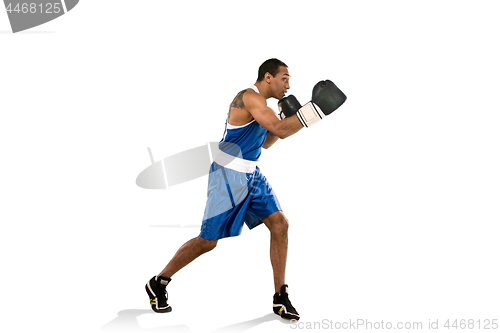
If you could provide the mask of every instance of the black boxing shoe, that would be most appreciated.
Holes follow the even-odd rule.
[[[167,304],[168,296],[166,289],[166,287],[171,280],[170,278],[166,278],[155,276],[149,280],[145,287],[150,299],[150,303],[153,311],[160,313],[164,313],[172,311],[171,306]]]
[[[273,299],[273,309],[274,313],[278,315],[282,318],[289,320],[299,320],[300,317],[296,310],[292,305],[289,299],[288,294],[288,285],[284,284],[281,288],[279,293],[275,293]]]

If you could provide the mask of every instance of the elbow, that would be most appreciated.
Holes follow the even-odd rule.
[[[275,135],[280,139],[284,139],[288,137],[294,133],[286,126],[283,126],[283,122],[280,123],[281,126],[277,126],[277,127],[275,130],[274,135]]]
[[[288,133],[285,131],[281,132],[280,132],[276,134],[279,138],[280,139],[284,139],[290,136],[290,133]]]
[[[271,147],[274,143],[275,142],[265,142],[262,147],[262,148],[267,149]]]
[[[277,127],[272,133],[272,134],[280,139],[284,139],[289,136],[289,135],[285,129],[283,128]]]

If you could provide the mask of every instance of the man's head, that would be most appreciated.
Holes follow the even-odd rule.
[[[290,87],[289,84],[289,80],[290,76],[288,72],[288,66],[283,62],[277,59],[273,58],[265,61],[259,68],[257,83],[265,83],[268,88],[269,93],[270,97],[273,97],[277,99],[281,99],[285,96],[286,92]]]

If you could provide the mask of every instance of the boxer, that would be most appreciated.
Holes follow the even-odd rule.
[[[257,165],[261,152],[261,148],[268,149],[279,139],[285,139],[305,127],[309,127],[323,119],[337,109],[345,100],[345,95],[329,80],[320,82],[314,87],[311,101],[302,107],[293,95],[284,98],[289,86],[290,76],[287,65],[278,59],[268,59],[259,68],[257,81],[250,88],[240,91],[233,100],[230,106],[223,136],[219,144],[220,153],[214,159],[209,173],[207,202],[199,236],[192,239],[182,245],[164,269],[160,273],[149,280],[146,287],[152,309],[156,312],[169,312],[173,309],[168,304],[168,295],[166,288],[174,274],[201,255],[215,248],[219,239],[240,235],[245,223],[250,230],[264,223],[271,233],[270,252],[274,281],[273,311],[282,318],[290,320],[299,320],[300,316],[289,300],[288,286],[285,282],[285,274],[288,239],[288,221],[271,186]],[[265,103],[268,98],[277,98],[280,111],[279,116]]]

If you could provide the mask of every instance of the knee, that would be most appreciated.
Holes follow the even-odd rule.
[[[287,234],[289,225],[288,219],[283,215],[280,215],[273,225],[273,231],[280,234]]]
[[[280,223],[281,228],[286,232],[288,231],[289,224],[288,220],[284,215]]]
[[[211,240],[200,238],[199,239],[201,244],[200,244],[204,252],[208,252],[212,250],[216,247],[217,243],[217,240]]]

